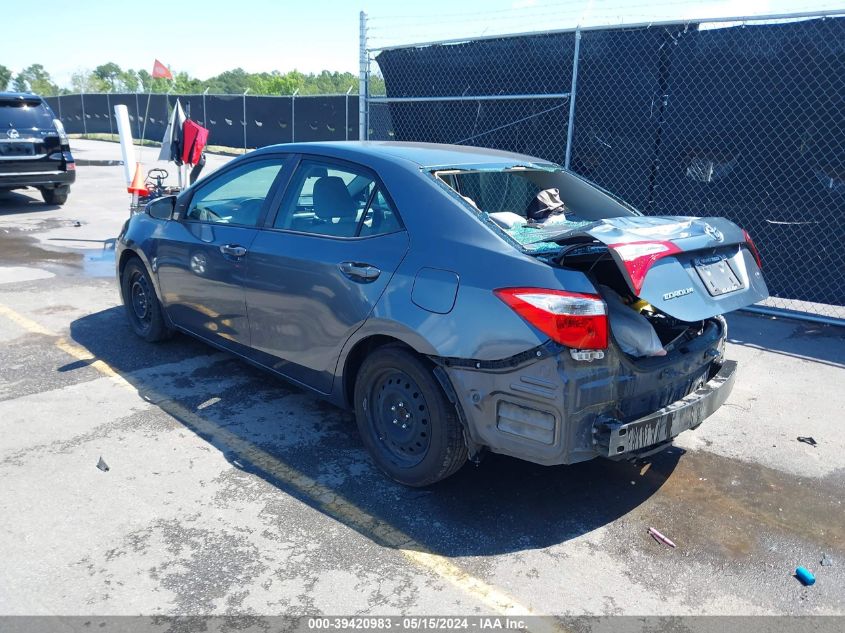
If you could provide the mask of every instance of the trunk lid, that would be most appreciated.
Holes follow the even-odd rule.
[[[703,218],[672,216],[632,216],[605,219],[549,237],[544,240],[562,245],[575,244],[589,237],[602,243],[619,268],[632,293],[665,313],[682,321],[700,321],[744,307],[767,298],[768,291],[754,253],[747,240],[747,234],[734,223],[724,218]],[[586,245],[574,248],[591,248]]]

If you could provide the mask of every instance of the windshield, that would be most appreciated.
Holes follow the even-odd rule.
[[[0,130],[11,128],[50,128],[53,124],[53,114],[41,100],[2,99],[0,103]]]
[[[542,243],[545,238],[581,228],[607,218],[638,215],[637,211],[625,205],[597,187],[562,169],[550,170],[511,167],[507,168],[479,170],[443,169],[433,172],[436,178],[455,192],[487,222],[512,239],[527,251],[555,250],[560,247],[552,243]]]

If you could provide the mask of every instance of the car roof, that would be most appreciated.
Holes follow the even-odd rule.
[[[386,141],[339,141],[328,142],[293,143],[266,147],[255,151],[264,152],[283,150],[287,152],[314,153],[354,161],[360,161],[369,158],[409,161],[421,167],[456,167],[460,166],[491,167],[520,164],[533,164],[550,165],[549,161],[534,157],[505,151],[471,146],[408,142]]]
[[[0,91],[0,99],[5,99],[9,100],[14,99],[18,99],[22,100],[27,99],[31,100],[36,99],[42,100],[42,97],[33,93],[23,92],[6,92]]]

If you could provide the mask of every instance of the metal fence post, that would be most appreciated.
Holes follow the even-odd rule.
[[[112,116],[111,112],[110,99],[111,89],[106,93],[107,107],[107,115],[109,122],[110,132],[110,136],[114,134]]]
[[[140,136],[142,132],[140,116],[139,94],[136,90],[135,96],[136,94],[135,102],[136,100],[136,118],[135,116],[136,124],[136,134],[138,135],[138,139],[140,140]]]
[[[577,80],[580,51],[581,32],[580,27],[575,30],[575,41],[572,68],[572,76],[570,93],[569,98],[569,112],[565,158],[564,166],[567,170],[570,168],[574,127],[574,120],[576,104]]]
[[[291,127],[292,137],[291,142],[295,142],[295,100],[297,95],[299,91],[299,88],[297,88],[292,95],[292,118]]]
[[[204,91],[202,95],[203,111],[203,126],[207,128],[208,126],[206,108],[206,96],[209,90],[208,86]]]
[[[247,129],[246,106],[246,96],[250,89],[249,87],[244,91],[243,96],[243,146],[245,153],[247,146]]]
[[[87,137],[87,128],[86,115],[84,101],[84,93],[80,93],[81,107],[82,112],[83,130],[83,135]]]
[[[359,17],[359,140],[368,140],[368,94],[369,56],[367,38],[367,14],[361,10]]]
[[[345,140],[349,141],[349,95],[354,86],[350,86],[345,94]]]

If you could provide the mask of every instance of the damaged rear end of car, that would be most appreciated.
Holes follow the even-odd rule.
[[[723,357],[728,325],[722,315],[768,297],[757,250],[747,233],[725,218],[646,217],[604,191],[570,173],[550,165],[517,165],[499,170],[439,169],[432,174],[461,197],[485,225],[509,244],[553,268],[560,283],[555,287],[525,285],[494,288],[495,295],[549,341],[506,360],[481,362],[449,358],[438,360],[456,396],[471,444],[545,465],[575,463],[596,457],[635,458],[667,446],[680,432],[697,427],[723,404],[731,392],[736,375],[736,363]],[[584,277],[595,290],[592,294],[583,292]]]

